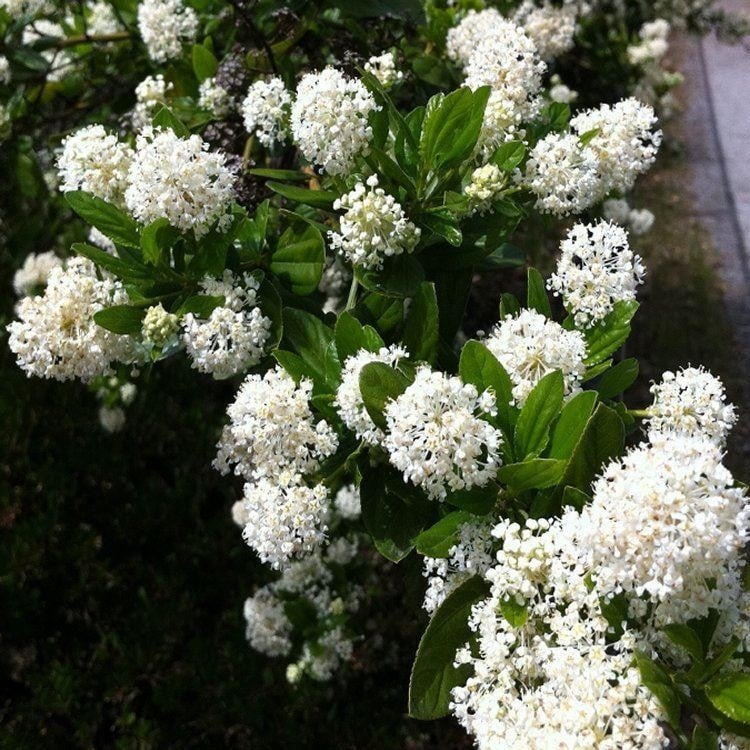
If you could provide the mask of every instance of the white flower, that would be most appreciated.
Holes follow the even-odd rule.
[[[172,83],[167,83],[161,73],[155,76],[148,76],[135,87],[136,104],[132,116],[132,123],[135,131],[139,131],[151,124],[152,117],[160,106],[165,104],[167,92],[173,88]]]
[[[316,423],[309,404],[312,388],[312,382],[304,378],[298,384],[282,369],[278,367],[263,375],[249,375],[240,387],[235,400],[228,408],[230,423],[224,429],[214,465],[224,473],[228,472],[231,464],[236,464],[235,473],[249,479],[264,477],[277,477],[283,472],[302,474],[317,471],[320,461],[332,455],[338,446],[338,436],[324,419]]]
[[[353,648],[353,642],[344,633],[342,627],[336,627],[318,639],[313,649],[310,644],[305,643],[299,665],[305,671],[314,679],[318,681],[326,681],[330,679],[341,664],[351,659]]]
[[[198,29],[198,17],[192,8],[183,4],[182,0],[142,0],[138,7],[138,28],[150,58],[156,62],[164,62],[181,56],[183,44],[191,42],[195,39]]]
[[[641,28],[639,34],[642,39],[666,39],[670,32],[670,25],[668,21],[664,19],[655,19],[654,21],[645,23]]]
[[[392,345],[388,347],[382,347],[377,353],[362,349],[355,355],[347,357],[342,370],[341,383],[337,390],[334,403],[342,420],[347,427],[354,432],[357,438],[371,445],[381,444],[384,438],[384,432],[374,424],[364,405],[359,385],[359,377],[362,369],[365,365],[375,362],[385,363],[393,367],[397,365],[400,359],[408,357],[408,353],[402,346]]]
[[[632,592],[639,596],[646,592],[657,602],[664,601],[672,618],[680,621],[709,614],[711,588],[729,571],[741,564],[742,551],[750,538],[750,509],[743,489],[735,488],[731,474],[722,466],[720,449],[707,439],[670,435],[631,450],[623,459],[612,462],[593,486],[593,502],[584,508],[578,526],[578,544],[593,572],[599,594]],[[690,609],[680,616],[671,600],[685,602]]]
[[[134,217],[145,225],[159,218],[166,218],[171,225],[182,231],[192,231],[198,239],[206,234],[217,219],[221,230],[230,219],[228,209],[233,199],[234,177],[226,165],[225,155],[209,152],[207,144],[196,134],[181,139],[173,131],[147,127],[137,137],[135,154],[128,175],[128,186],[125,192],[125,203]]]
[[[269,588],[263,587],[256,594],[245,601],[243,614],[246,621],[246,637],[253,649],[269,657],[287,655],[292,647],[291,638],[292,626],[284,611],[283,603]]]
[[[229,114],[234,104],[232,97],[224,88],[217,84],[214,78],[207,78],[200,84],[199,93],[198,106],[202,109],[207,110],[217,117],[223,117]]]
[[[0,55],[0,83],[6,84],[10,82],[11,78],[11,74],[9,61],[5,55]]]
[[[536,207],[540,212],[563,216],[573,213],[580,213],[588,208],[598,200],[600,192],[600,183],[597,160],[591,149],[583,146],[576,135],[551,133],[539,141],[531,151],[526,166],[525,176],[521,180],[537,198]]]
[[[340,175],[349,171],[356,157],[367,150],[372,134],[368,121],[369,114],[377,108],[374,98],[360,80],[347,78],[343,73],[331,67],[326,67],[322,72],[306,74],[299,83],[296,97],[291,109],[291,129],[294,140],[307,160],[322,167],[329,174]]]
[[[645,234],[651,230],[655,220],[655,216],[649,209],[633,209],[629,212],[628,221],[631,233],[637,236]]]
[[[557,77],[557,82],[553,82],[553,84],[550,88],[549,93],[550,99],[554,102],[566,104],[572,104],[578,99],[578,93],[567,86]]]
[[[602,206],[603,217],[612,222],[616,222],[622,226],[628,226],[631,209],[627,199],[613,199],[605,200]]]
[[[361,514],[361,505],[359,489],[355,485],[351,484],[342,487],[337,493],[334,499],[334,509],[340,518],[346,520],[353,520],[358,518]]]
[[[125,382],[120,386],[119,393],[122,404],[127,406],[131,404],[135,398],[137,391],[137,386],[131,382]]]
[[[61,182],[60,190],[64,192],[82,190],[114,204],[121,205],[127,184],[127,177],[133,158],[133,151],[127,144],[119,142],[115,135],[108,134],[101,125],[89,125],[66,137],[62,143],[62,149],[57,160],[58,171]]]
[[[626,231],[613,223],[599,222],[593,225],[575,224],[561,244],[561,252],[556,271],[548,280],[548,288],[562,297],[566,308],[573,316],[577,326],[585,328],[596,324],[612,311],[616,302],[635,300],[637,287],[642,283],[645,270],[640,257],[631,251]]]
[[[179,326],[179,320],[177,315],[167,312],[161,303],[147,309],[142,322],[142,336],[145,342],[149,342],[157,346],[162,347],[175,337]]]
[[[340,250],[352,264],[375,269],[381,268],[384,258],[411,252],[419,241],[421,230],[408,219],[400,204],[393,197],[377,186],[379,181],[375,174],[367,178],[367,186],[359,181],[354,189],[334,202],[334,209],[346,211],[340,219],[340,232],[329,232],[332,248]]]
[[[446,51],[449,57],[463,67],[467,64],[479,43],[484,39],[491,37],[497,33],[501,33],[508,21],[493,7],[479,12],[472,10],[454,27],[448,31],[446,39]]]
[[[98,413],[100,424],[105,431],[111,434],[121,431],[126,423],[126,415],[122,408],[118,407],[111,407],[101,406]]]
[[[365,71],[373,75],[384,88],[390,88],[396,81],[403,79],[403,72],[396,70],[394,55],[390,52],[383,52],[380,56],[371,56],[364,66]]]
[[[537,7],[533,1],[525,0],[521,5],[514,16],[514,20],[533,41],[541,58],[549,61],[571,49],[574,43],[574,35],[576,31],[576,10],[570,6],[556,7],[547,3]]]
[[[26,257],[22,266],[14,275],[13,280],[14,291],[18,297],[24,297],[35,293],[45,286],[52,271],[62,265],[62,261],[52,250],[37,254],[31,253]]]
[[[183,319],[183,338],[192,366],[202,372],[211,374],[218,379],[230,377],[259,363],[263,356],[265,344],[270,334],[271,322],[256,305],[258,281],[248,274],[236,278],[229,270],[225,270],[221,281],[208,277],[201,284],[202,291],[205,295],[226,297],[224,304],[213,309],[207,319],[201,319],[189,312]]]
[[[4,9],[11,18],[15,20],[24,15],[34,16],[37,12],[43,8],[45,4],[45,0],[0,0],[0,8]]]
[[[491,210],[493,202],[497,199],[506,187],[507,178],[496,164],[489,163],[474,170],[471,175],[470,180],[464,189],[464,194],[468,197],[471,212],[482,215]]]
[[[275,569],[285,567],[292,560],[314,551],[325,540],[326,524],[329,512],[329,500],[326,488],[322,484],[311,488],[298,482],[299,477],[291,477],[289,483],[283,484],[264,478],[245,485],[244,492],[245,511],[247,520],[243,533],[246,543],[254,549],[262,561]]]
[[[651,386],[653,405],[648,409],[650,416],[647,422],[650,440],[660,433],[669,436],[707,437],[718,446],[723,446],[727,436],[737,420],[736,410],[732,404],[726,402],[726,392],[721,380],[702,368],[688,367],[675,372],[667,371],[662,375],[662,381]]]
[[[653,108],[631,97],[611,106],[606,104],[579,114],[571,120],[570,128],[580,136],[596,131],[588,146],[595,154],[599,165],[599,172],[602,183],[600,193],[602,197],[611,191],[626,192],[632,188],[638,176],[648,170],[655,160],[662,138],[661,130],[655,129],[657,121]]]
[[[585,370],[586,341],[579,331],[567,331],[560,325],[534,310],[524,309],[516,316],[506,316],[492,331],[484,343],[506,370],[513,385],[512,395],[517,405],[522,406],[537,383],[548,373],[558,370],[563,374],[566,396],[580,391],[580,380]]]
[[[287,127],[286,123],[292,98],[280,77],[272,77],[267,80],[258,80],[251,85],[241,107],[241,112],[246,130],[257,137],[260,143],[267,148],[271,148],[275,143],[283,142],[286,138]]]
[[[111,363],[118,361],[133,362],[133,343],[131,337],[114,334],[93,322],[93,314],[111,305],[126,304],[128,299],[122,285],[108,277],[98,279],[94,264],[84,258],[71,258],[65,268],[57,267],[49,275],[45,292],[42,296],[26,297],[20,301],[17,307],[18,320],[8,325],[10,350],[16,354],[18,365],[30,375],[64,381],[75,378],[88,382],[97,376],[111,373]]]
[[[114,34],[124,30],[113,7],[109,3],[104,0],[96,0],[98,1],[88,3],[87,6],[89,13],[87,21],[87,34],[94,36],[104,36]]]
[[[95,227],[91,227],[88,234],[88,241],[95,246],[106,251],[108,253],[112,255],[116,255],[116,248],[115,243]]]
[[[432,499],[444,499],[449,492],[484,486],[494,477],[501,464],[500,452],[502,433],[479,416],[494,411],[494,395],[489,391],[479,395],[473,385],[464,384],[458,377],[451,377],[422,365],[417,371],[414,382],[398,398],[386,404],[387,431],[384,446],[392,463],[403,475],[404,480],[422,487]]]

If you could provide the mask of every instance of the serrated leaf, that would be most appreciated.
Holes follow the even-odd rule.
[[[424,270],[418,260],[408,253],[386,259],[381,270],[355,268],[355,276],[366,290],[393,297],[405,298],[414,296],[417,292],[425,277]]]
[[[88,193],[81,191],[71,191],[65,193],[65,198],[75,212],[89,224],[99,230],[106,236],[116,243],[135,248],[140,248],[140,240],[138,226],[134,220],[118,208]]]
[[[434,558],[443,558],[447,557],[451,548],[455,545],[458,535],[461,526],[472,519],[472,514],[465,511],[459,510],[446,515],[429,528],[419,534],[414,541],[417,553]]]
[[[715,677],[705,687],[706,695],[711,702],[720,712],[734,721],[750,725],[750,673],[746,672],[742,673],[736,672]]]
[[[504,465],[499,470],[497,474],[498,481],[509,486],[515,491],[520,492],[532,489],[543,489],[555,486],[560,480],[565,470],[567,462],[562,460],[535,458],[524,462]]]
[[[570,399],[562,408],[559,418],[553,426],[548,454],[549,458],[567,459],[571,456],[592,415],[597,402],[597,393],[593,391],[584,391]]]
[[[159,127],[165,129],[171,129],[179,138],[186,138],[191,134],[187,127],[168,107],[164,106],[156,113],[152,119],[152,123],[154,127]]]
[[[333,338],[333,331],[319,319],[310,313],[295,308],[284,308],[283,315],[284,339],[305,364],[312,374],[313,379],[319,387],[323,385],[334,386],[328,380],[327,357],[327,349]]]
[[[587,347],[587,356],[584,363],[589,367],[599,364],[611,355],[624,344],[630,333],[630,323],[638,308],[638,302],[621,302],[615,304],[614,310],[595,326],[584,331]]]
[[[534,455],[539,455],[546,447],[549,437],[550,426],[559,413],[563,402],[564,392],[564,383],[562,374],[558,371],[554,371],[543,377],[530,393],[519,415],[515,429],[514,442],[514,451],[517,458],[524,458]]]
[[[321,233],[314,227],[308,226],[301,236],[290,229],[286,230],[280,239],[278,247],[271,257],[270,264],[270,270],[289,286],[293,294],[306,295],[315,291],[320,281],[325,265],[325,244]]]

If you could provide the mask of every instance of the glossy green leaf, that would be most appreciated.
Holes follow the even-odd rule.
[[[597,393],[593,391],[584,391],[571,398],[562,408],[559,418],[553,426],[548,454],[549,458],[567,459],[571,456],[592,415],[597,402]]]
[[[543,489],[555,486],[561,479],[566,467],[567,461],[543,458],[535,458],[528,461],[512,464],[506,464],[499,469],[497,476],[498,481],[509,486],[515,491],[519,492],[534,489]]]
[[[294,202],[332,211],[334,201],[338,198],[337,193],[331,191],[321,190],[313,190],[299,187],[273,181],[266,182],[267,187],[280,195]]]
[[[439,333],[439,317],[437,300],[434,283],[424,282],[420,286],[418,292],[411,302],[409,307],[403,334],[403,343],[413,359],[433,364],[437,356]]]
[[[599,383],[596,387],[601,397],[605,399],[610,399],[615,397],[627,390],[635,381],[638,375],[639,369],[638,361],[634,358],[630,358],[622,361],[607,371],[603,374]]]
[[[325,245],[321,232],[309,225],[301,235],[294,232],[291,228],[286,230],[280,239],[276,250],[271,257],[270,270],[279,277],[281,281],[288,285],[293,293],[306,296],[316,290],[320,281],[325,265]]]
[[[750,725],[750,672],[735,672],[718,676],[709,682],[705,688],[706,695],[713,705],[724,715],[735,721]]]
[[[527,272],[527,308],[535,310],[549,319],[552,317],[551,308],[544,281],[540,273],[535,268],[529,268]]]
[[[88,193],[81,191],[71,191],[65,193],[65,198],[75,212],[89,224],[99,230],[106,236],[116,243],[135,248],[140,248],[140,240],[138,226],[134,220],[118,208]]]
[[[519,415],[515,430],[515,437],[514,441],[515,455],[519,458],[525,458],[534,455],[539,455],[546,447],[549,437],[550,426],[559,413],[563,402],[564,392],[564,383],[562,375],[559,371],[555,371],[542,378],[529,395]]]
[[[386,426],[386,420],[383,412],[388,403],[403,393],[409,383],[405,375],[384,363],[374,362],[366,365],[360,370],[359,381],[360,389],[364,405],[373,422],[383,430]]]
[[[473,518],[472,514],[465,511],[459,510],[446,515],[430,527],[418,535],[415,540],[415,547],[418,553],[433,558],[443,558],[447,557],[451,548],[455,545],[461,526]]]
[[[206,46],[199,44],[195,44],[192,49],[192,60],[193,70],[199,83],[203,83],[206,79],[211,78],[215,75],[218,68],[218,62],[212,52]]]
[[[142,307],[135,307],[127,305],[118,305],[102,309],[95,313],[93,317],[95,322],[100,326],[108,330],[118,334],[135,334],[140,332],[143,318],[146,310]]]
[[[513,597],[509,597],[500,601],[500,612],[507,622],[514,628],[520,628],[527,622],[529,614],[525,604],[520,603]]]

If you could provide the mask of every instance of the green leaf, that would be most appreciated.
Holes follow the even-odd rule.
[[[500,319],[504,319],[507,315],[515,316],[520,312],[521,308],[520,304],[515,296],[509,293],[503,293],[501,296],[501,300],[499,310],[499,315]]]
[[[694,728],[689,750],[719,750],[719,745],[718,736],[713,732],[702,726],[698,725]]]
[[[452,247],[460,247],[463,241],[463,235],[456,218],[446,211],[441,212],[423,213],[418,220],[419,224],[448,242]]]
[[[247,173],[256,176],[274,180],[296,181],[307,182],[312,178],[309,174],[295,170],[283,169],[259,168],[251,168],[246,170]]]
[[[332,211],[334,201],[338,198],[337,193],[331,191],[321,190],[313,190],[285,184],[273,181],[269,181],[265,185],[273,191],[294,202]]]
[[[486,346],[477,341],[469,340],[464,346],[461,352],[459,367],[459,374],[465,383],[474,385],[481,394],[490,387],[493,391],[498,412],[497,421],[506,436],[511,436],[516,416],[516,409],[511,405],[512,397],[512,384],[506,371],[494,355],[488,350]]]
[[[485,109],[490,93],[490,87],[483,87],[473,91],[467,88],[460,88],[446,96],[439,94],[432,98],[427,106],[421,134],[419,148],[424,164],[428,170],[446,170],[461,164],[472,155],[480,133]]]
[[[270,319],[271,323],[270,334],[265,344],[266,350],[272,350],[279,346],[283,336],[283,314],[281,298],[277,290],[269,280],[264,278],[260,285],[257,294],[257,301],[264,316]]]
[[[316,375],[297,354],[280,349],[277,349],[271,353],[274,358],[291,377],[298,383],[303,377],[312,378]]]
[[[672,643],[686,650],[693,659],[695,663],[703,663],[703,648],[701,640],[697,634],[688,626],[682,623],[672,623],[663,627],[663,631]]]
[[[544,281],[540,273],[535,268],[529,268],[527,274],[527,281],[528,285],[527,294],[527,307],[536,311],[545,316],[546,318],[551,319],[552,315],[550,304]]]
[[[476,516],[486,515],[492,511],[498,499],[498,488],[494,485],[490,485],[486,487],[476,487],[455,492],[449,493],[446,498],[445,502],[468,512]]]
[[[381,270],[354,268],[355,276],[365,289],[388,296],[401,298],[414,297],[424,279],[424,271],[418,260],[409,254],[403,254],[386,259]]]
[[[324,324],[320,319],[309,313],[298,309],[284,308],[283,315],[284,339],[309,369],[316,384],[334,386],[329,381],[327,357],[327,349],[333,338],[333,331]]]
[[[504,171],[508,173],[512,172],[524,159],[526,152],[526,147],[524,143],[520,141],[510,141],[505,143],[497,149],[489,161],[494,164]]]
[[[498,470],[497,478],[500,482],[509,486],[514,490],[518,492],[534,489],[543,489],[555,486],[561,479],[565,470],[567,462],[562,460],[535,458],[525,462],[504,465]]]
[[[520,628],[527,622],[529,614],[526,605],[520,603],[513,597],[504,598],[500,603],[500,612],[509,624],[514,628]]]
[[[138,226],[132,218],[116,207],[88,193],[81,191],[65,192],[65,198],[75,212],[89,224],[98,229],[115,243],[139,249],[140,243]]]
[[[403,341],[412,358],[416,360],[434,364],[437,354],[439,334],[439,320],[437,299],[434,284],[424,281],[420,286],[417,294],[413,299],[409,308],[403,335]]]
[[[665,710],[670,724],[677,729],[680,725],[681,703],[680,695],[669,676],[658,664],[638,651],[635,655],[635,662],[641,674],[643,684],[654,694]]]
[[[639,366],[638,361],[634,358],[630,358],[622,361],[604,373],[597,387],[598,392],[603,399],[610,399],[622,393],[630,387],[637,378],[639,370]]]
[[[143,318],[145,314],[145,309],[141,307],[137,307],[126,305],[118,305],[102,309],[95,313],[93,317],[94,321],[100,326],[108,330],[118,334],[135,334],[140,332]]]
[[[415,548],[419,554],[435,558],[444,558],[448,557],[450,549],[455,545],[461,525],[472,520],[472,514],[460,509],[445,516],[432,526],[418,535],[415,540]]]
[[[711,680],[705,687],[706,695],[713,705],[724,715],[732,720],[746,724],[750,724],[750,672],[732,673],[718,676]]]
[[[151,279],[145,267],[139,264],[133,265],[115,256],[111,255],[102,249],[83,243],[73,243],[72,250],[78,254],[91,260],[98,266],[114,274],[122,279],[133,281],[146,281]]]
[[[164,129],[171,129],[179,138],[186,138],[191,134],[187,127],[168,107],[164,106],[158,111],[152,119],[152,123],[154,127],[160,127]]]
[[[563,491],[562,498],[562,505],[572,507],[581,512],[585,506],[591,502],[591,497],[580,489],[570,486],[566,486]]]
[[[218,67],[218,62],[212,52],[203,45],[197,44],[192,47],[192,64],[195,75],[199,83],[203,83],[206,79],[211,78],[216,74]]]
[[[400,372],[382,362],[373,362],[364,366],[360,371],[359,384],[363,402],[368,413],[375,424],[383,430],[386,426],[386,420],[384,414],[384,409],[389,402],[403,393],[409,384],[408,379]]]
[[[477,269],[485,271],[489,271],[510,268],[516,268],[522,266],[526,261],[526,254],[518,247],[508,243],[502,243],[500,246],[495,248],[492,252],[477,263]]]
[[[377,331],[386,334],[394,330],[403,322],[404,314],[404,299],[391,297],[375,293],[370,293],[365,295],[355,308],[354,312],[362,319],[371,322]]]
[[[346,15],[357,18],[363,17],[376,18],[388,16],[399,18],[416,23],[421,23],[424,19],[424,12],[423,3],[419,0],[329,0],[329,4],[340,9]]]
[[[144,261],[153,265],[157,265],[163,262],[167,256],[167,252],[171,247],[174,242],[179,236],[178,230],[170,226],[169,221],[164,218],[160,218],[145,227],[141,232],[140,243],[142,254]]]
[[[520,458],[538,455],[543,451],[548,442],[550,426],[559,413],[563,402],[564,392],[564,383],[562,374],[558,371],[554,371],[543,377],[530,393],[519,415],[515,430],[515,455]]]
[[[638,302],[621,302],[615,304],[613,311],[594,327],[584,331],[587,345],[587,357],[584,363],[590,367],[605,360],[624,344],[630,333],[630,322],[638,308]]]
[[[309,225],[300,236],[290,228],[286,230],[279,240],[279,246],[270,259],[270,270],[289,286],[294,294],[306,295],[315,291],[320,281],[325,264],[325,245],[321,232]]]
[[[449,595],[433,615],[420,642],[412,670],[409,688],[409,714],[414,718],[426,720],[440,718],[448,714],[451,689],[464,683],[471,673],[470,665],[453,666],[456,651],[471,639],[472,633],[468,625],[472,606],[488,596],[489,584],[477,575],[462,584]]]
[[[207,319],[215,308],[224,304],[225,300],[224,296],[198,295],[194,295],[187,298],[180,306],[175,313],[180,316],[190,313],[201,319]]]
[[[335,326],[334,336],[339,358],[342,365],[348,357],[356,355],[362,349],[369,351],[376,352],[384,346],[384,342],[377,332],[371,326],[364,326],[352,315],[347,311],[338,316]]]
[[[559,417],[552,430],[549,453],[549,458],[568,459],[572,454],[591,417],[597,402],[597,394],[593,391],[584,391],[571,398],[563,407]]]
[[[429,501],[414,488],[406,485],[398,474],[390,469],[377,468],[366,472],[361,481],[360,490],[363,522],[377,549],[385,557],[393,562],[400,562],[414,548],[414,540],[424,528],[432,522],[436,511],[435,505]]]

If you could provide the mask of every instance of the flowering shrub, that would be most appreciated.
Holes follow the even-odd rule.
[[[427,720],[452,713],[480,748],[577,747],[740,747],[750,735],[750,595],[745,589],[750,513],[746,492],[722,464],[724,441],[736,418],[719,381],[699,366],[664,374],[647,409],[631,410],[622,398],[639,373],[636,360],[623,358],[646,268],[629,246],[628,230],[643,231],[650,217],[630,208],[626,195],[654,162],[662,139],[652,97],[633,84],[619,101],[599,102],[573,113],[558,72],[588,34],[638,20],[638,41],[628,36],[627,63],[641,68],[662,58],[669,22],[719,23],[706,5],[665,6],[662,20],[605,3],[520,4],[384,2],[397,48],[360,51],[348,60],[332,41],[345,19],[353,44],[371,31],[366,3],[326,3],[324,9],[300,2],[299,14],[275,12],[273,2],[236,10],[167,0],[145,0],[135,8],[94,4],[51,20],[42,6],[3,4],[7,39],[22,40],[7,64],[9,143],[24,201],[47,192],[35,171],[46,161],[60,194],[38,199],[63,220],[73,255],[29,255],[16,275],[17,319],[8,326],[8,346],[27,375],[92,383],[102,403],[101,422],[108,431],[120,429],[139,373],[182,355],[200,374],[239,380],[217,448],[216,469],[242,477],[245,488],[231,512],[245,542],[278,575],[244,602],[249,646],[271,657],[285,657],[289,682],[328,680],[351,659],[359,634],[352,625],[370,575],[365,548],[397,564],[413,551],[424,557],[425,609],[432,615],[417,652],[409,690],[410,715]],[[548,221],[551,216],[569,222],[555,272],[547,279],[529,267],[524,299],[505,292],[488,332],[466,341],[460,328],[475,273],[522,267],[525,255],[508,241],[517,228]],[[73,91],[90,117],[35,162],[22,132],[48,126],[50,102]],[[107,113],[82,91],[83,72],[119,70],[132,71],[132,85]]]

